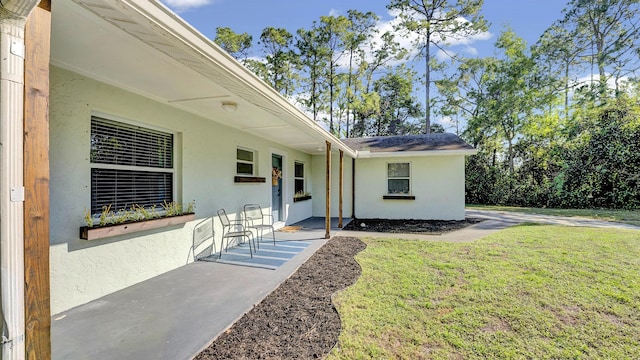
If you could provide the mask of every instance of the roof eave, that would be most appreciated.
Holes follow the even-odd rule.
[[[357,158],[388,158],[393,157],[397,158],[408,157],[417,157],[440,156],[453,156],[457,155],[460,156],[473,155],[477,153],[477,149],[460,149],[458,150],[436,150],[414,151],[406,151],[384,152],[357,151]]]

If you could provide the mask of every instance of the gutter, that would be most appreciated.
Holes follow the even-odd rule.
[[[394,157],[394,158],[409,157],[441,156],[464,155],[473,155],[477,153],[477,149],[467,149],[463,150],[441,150],[419,151],[409,151],[387,152],[357,151],[357,158],[387,158]]]
[[[23,137],[24,133],[24,56],[25,46],[24,37],[26,18],[41,0],[0,0],[0,184],[0,290],[2,322],[2,351],[0,355],[2,359],[20,360],[25,358],[25,318],[24,227]]]

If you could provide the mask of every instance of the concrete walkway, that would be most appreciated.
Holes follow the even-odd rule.
[[[293,274],[299,267],[325,243],[324,219],[312,218],[302,224],[305,228],[295,232],[276,232],[276,239],[285,245],[287,241],[302,241],[310,243],[305,249],[275,270],[209,262],[195,262],[121,290],[52,317],[52,358],[56,360],[104,360],[108,359],[165,360],[190,359],[211,343],[214,339]]]
[[[287,279],[316,251],[327,242],[324,238],[324,218],[312,218],[302,224],[304,229],[296,232],[276,232],[277,241],[305,241],[311,243],[304,250],[275,270],[208,262],[198,262],[190,264],[54,316],[52,320],[52,359],[87,360],[111,359],[170,360],[190,359]],[[460,230],[440,235],[415,235],[343,231],[338,231],[334,219],[332,235],[363,237],[397,237],[435,241],[467,242],[475,240],[515,224],[525,222],[535,222],[573,226],[611,227],[640,230],[640,227],[580,218],[568,218],[488,211],[469,210],[467,216],[487,219],[482,222]]]

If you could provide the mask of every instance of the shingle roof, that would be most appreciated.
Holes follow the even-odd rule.
[[[381,152],[412,152],[427,151],[450,150],[473,150],[474,148],[455,135],[450,133],[436,133],[432,134],[391,136],[363,138],[352,138],[342,139],[342,142],[351,148],[358,151]]]

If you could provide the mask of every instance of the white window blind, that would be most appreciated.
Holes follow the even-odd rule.
[[[173,201],[173,134],[93,116],[91,120],[91,142],[90,161],[93,165],[91,171],[91,210],[94,214],[102,212],[103,206],[110,206],[115,211],[135,204],[147,207],[155,205],[159,207],[165,201],[169,202]]]

